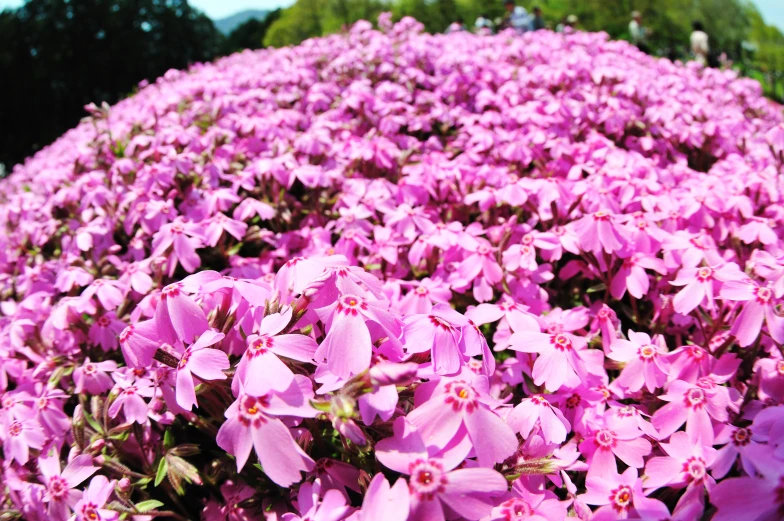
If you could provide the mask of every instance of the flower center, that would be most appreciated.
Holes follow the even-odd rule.
[[[611,448],[615,445],[616,436],[614,432],[606,429],[601,429],[603,430],[598,431],[595,437],[596,443],[600,448],[607,449],[609,450]]]
[[[701,282],[706,282],[713,279],[713,270],[708,267],[703,267],[698,270],[697,275],[697,279]]]
[[[261,335],[252,341],[249,346],[248,354],[250,358],[254,358],[262,355],[266,353],[273,347],[274,343],[274,338],[266,335]]]
[[[648,344],[640,347],[639,352],[640,359],[647,362],[651,362],[656,356],[656,348],[652,345]]]
[[[693,388],[687,392],[685,396],[686,400],[686,406],[694,409],[698,409],[703,407],[706,401],[705,393],[702,389],[698,388]]]
[[[453,407],[454,412],[461,411],[464,409],[469,413],[473,411],[478,405],[477,395],[473,388],[463,382],[450,382],[445,386],[446,392],[445,402]]]
[[[611,491],[610,499],[613,509],[620,513],[628,510],[632,499],[632,492],[631,488],[625,485],[621,485],[621,486]]]
[[[50,480],[48,487],[48,491],[51,497],[56,500],[63,500],[69,489],[67,482],[61,477],[59,476],[53,476]]]
[[[534,510],[527,502],[519,498],[513,498],[506,501],[500,505],[502,518],[503,521],[521,521],[534,515]]]
[[[484,244],[480,244],[476,252],[480,255],[489,255],[491,252],[491,248],[488,246]]]
[[[560,351],[564,351],[571,350],[573,346],[570,339],[565,335],[561,333],[551,336],[551,343],[556,349]]]
[[[428,289],[422,286],[420,286],[415,289],[415,293],[421,296],[425,296],[429,293]]]
[[[431,460],[424,460],[418,459],[409,466],[411,478],[409,484],[410,489],[421,500],[430,500],[434,498],[435,494],[443,492],[448,481],[442,467],[438,462]]]
[[[755,293],[756,299],[759,303],[763,304],[767,304],[771,301],[772,295],[772,291],[768,288],[764,287],[755,288]]]
[[[687,479],[690,481],[700,481],[704,479],[706,475],[705,461],[701,458],[692,456],[684,463],[683,470],[687,475]]]
[[[19,436],[22,432],[23,428],[21,422],[17,421],[15,421],[10,425],[9,430],[9,434],[12,436]]]
[[[430,321],[433,325],[446,331],[452,331],[452,326],[448,322],[441,318],[433,315],[429,315],[428,317]]]
[[[601,210],[603,211],[594,212],[593,217],[595,221],[608,221],[610,216],[609,217],[609,212]]]
[[[366,305],[362,298],[352,295],[343,295],[338,302],[337,311],[347,315],[358,316],[360,309],[366,309]]]
[[[732,436],[734,445],[739,446],[745,446],[749,444],[751,440],[751,430],[744,428],[739,428],[734,432]]]

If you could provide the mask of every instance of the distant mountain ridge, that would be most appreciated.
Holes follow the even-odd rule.
[[[227,35],[233,31],[236,27],[251,19],[256,19],[263,20],[269,14],[270,10],[255,10],[251,9],[242,11],[221,19],[214,20],[215,27],[223,34]]]

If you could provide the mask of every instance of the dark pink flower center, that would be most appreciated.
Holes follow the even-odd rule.
[[[429,315],[428,318],[432,324],[438,328],[442,329],[446,331],[452,331],[452,325],[445,320],[439,317],[433,315]]]
[[[21,422],[17,421],[14,421],[9,427],[9,431],[8,431],[11,436],[17,436],[21,435],[23,428]]]
[[[480,255],[486,256],[490,254],[492,250],[491,249],[490,247],[484,244],[480,244],[477,249],[477,253]]]
[[[240,397],[238,420],[245,426],[252,426],[257,427],[266,422],[267,418],[263,415],[263,410],[269,406],[269,399],[266,395],[259,397],[249,396]]]
[[[109,318],[104,315],[100,317],[97,321],[97,325],[100,327],[106,328],[110,325],[110,321]]]
[[[82,514],[82,518],[87,520],[94,521],[100,519],[100,516],[97,511],[98,506],[93,503],[88,503],[83,506],[81,510]]]
[[[177,297],[180,293],[181,284],[177,283],[165,287],[162,291],[162,298]]]
[[[68,484],[61,476],[55,476],[50,479],[48,486],[48,491],[53,500],[63,500],[67,494],[69,490]]]
[[[748,445],[751,441],[751,437],[752,433],[750,429],[744,428],[739,428],[733,432],[732,436],[733,444],[737,446],[744,446]]]
[[[697,272],[696,276],[699,281],[704,283],[713,279],[713,270],[708,267],[701,267]]]
[[[567,408],[572,409],[576,408],[577,407],[581,404],[581,398],[578,394],[573,394],[566,400],[565,404]]]
[[[461,411],[465,409],[469,414],[478,407],[477,393],[469,384],[462,382],[448,382],[445,387],[446,393],[445,402],[451,405],[454,411]]]
[[[612,490],[609,498],[613,509],[619,513],[629,510],[632,500],[632,489],[626,485],[622,485],[617,488]]]
[[[409,487],[412,493],[416,495],[420,500],[432,500],[436,494],[444,492],[448,480],[441,464],[436,461],[418,459],[409,465],[409,473],[411,477],[409,483]]]
[[[595,212],[593,215],[593,219],[596,221],[609,221],[611,215],[607,212],[602,210],[602,211]]]
[[[534,510],[525,500],[518,498],[513,498],[504,502],[500,505],[501,509],[501,519],[504,521],[521,521],[534,515]]]
[[[420,286],[415,289],[415,293],[419,295],[420,296],[427,296],[429,292],[428,289],[422,286]]]
[[[617,444],[616,439],[616,435],[614,432],[607,429],[602,429],[597,432],[595,436],[595,442],[598,447],[605,450],[610,450]]]
[[[248,351],[248,355],[251,359],[262,355],[266,353],[273,347],[274,343],[274,338],[266,335],[262,335],[252,341],[249,347]]]
[[[556,350],[563,351],[572,350],[573,346],[571,340],[565,335],[559,333],[551,336],[551,343]]]
[[[754,293],[756,297],[757,302],[761,304],[769,304],[772,298],[772,292],[769,288],[763,287],[755,288]]]
[[[361,310],[367,309],[367,305],[362,298],[352,295],[343,295],[338,301],[337,312],[342,313],[345,315],[358,316]]]
[[[706,401],[706,397],[704,391],[699,388],[693,388],[686,392],[685,396],[685,400],[686,406],[696,410],[701,408],[705,405]]]
[[[689,482],[698,481],[702,481],[706,475],[706,465],[703,458],[691,456],[683,465],[683,472],[687,474],[687,479]]]
[[[84,366],[83,370],[86,375],[92,375],[97,372],[97,370],[94,364],[90,363],[89,363]]]
[[[639,357],[642,361],[647,362],[652,362],[656,358],[657,352],[656,347],[650,344],[645,344],[647,345],[640,346],[638,350]]]

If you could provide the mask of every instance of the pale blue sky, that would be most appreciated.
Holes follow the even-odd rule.
[[[189,0],[191,4],[197,7],[214,19],[222,18],[246,9],[272,9],[293,4],[295,0]],[[776,25],[784,31],[784,0],[752,0],[759,8],[767,22]],[[0,9],[7,7],[17,7],[23,4],[24,0],[0,0]]]

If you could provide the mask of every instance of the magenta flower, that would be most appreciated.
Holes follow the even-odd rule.
[[[192,273],[201,265],[201,260],[196,250],[204,245],[200,227],[192,223],[187,223],[178,217],[174,222],[163,225],[154,235],[152,243],[153,257],[161,256],[173,245],[173,251],[168,258],[169,264],[168,272],[171,277],[179,262],[187,272]]]
[[[555,407],[541,395],[535,395],[521,401],[510,414],[506,421],[510,427],[521,434],[523,438],[527,439],[536,424],[541,430],[542,436],[545,442],[559,444],[565,441],[567,434],[571,429],[571,425],[559,409]]]
[[[509,340],[509,348],[516,351],[527,353],[538,353],[539,355],[534,363],[532,374],[535,385],[544,385],[548,391],[553,392],[572,381],[577,382],[587,380],[585,364],[578,349],[586,344],[584,340],[569,333],[548,334],[539,332],[527,331],[522,331],[513,334]]]
[[[401,315],[424,314],[429,314],[436,304],[447,304],[452,296],[452,292],[446,284],[429,278],[424,278],[417,283],[398,303],[398,308]]]
[[[574,223],[574,230],[578,237],[580,246],[584,251],[589,251],[595,253],[600,253],[603,251],[607,253],[612,253],[623,248],[627,241],[626,232],[616,216],[609,212],[604,210],[600,210],[592,214],[586,215]]]
[[[646,479],[643,485],[646,489],[656,489],[667,485],[672,486],[681,486],[690,485],[698,487],[705,485],[709,489],[716,483],[708,473],[708,469],[712,466],[716,457],[716,450],[709,446],[703,445],[692,438],[686,432],[677,432],[670,437],[670,443],[660,443],[660,447],[668,455],[664,457],[655,457],[648,460],[645,469]]]
[[[733,323],[730,333],[736,337],[741,347],[746,347],[752,344],[759,335],[764,321],[771,336],[777,343],[784,343],[784,318],[776,313],[776,307],[777,303],[771,288],[761,286],[751,281],[728,281],[722,287],[720,293],[721,297],[728,300],[745,302],[741,311]]]
[[[178,405],[188,411],[197,403],[193,377],[195,376],[202,380],[208,381],[223,380],[227,376],[222,372],[230,367],[227,354],[219,349],[208,349],[208,347],[222,340],[225,335],[208,329],[202,333],[198,340],[184,351],[181,357],[176,370],[176,396]]]
[[[406,349],[410,353],[421,353],[430,351],[435,374],[446,375],[455,375],[465,363],[465,358],[460,346],[464,327],[469,326],[468,319],[445,304],[436,304],[428,315],[410,315],[404,319],[404,333]]]
[[[142,424],[146,423],[149,411],[147,402],[143,399],[153,397],[154,390],[149,381],[144,379],[138,379],[134,382],[128,382],[124,381],[116,386],[118,394],[108,409],[108,413],[111,418],[115,418],[119,413],[122,410],[128,423],[137,423]]]
[[[280,486],[287,487],[301,479],[300,472],[313,470],[315,463],[299,446],[292,437],[290,430],[278,416],[311,417],[316,416],[316,412],[309,407],[308,401],[312,394],[303,390],[303,385],[311,386],[309,381],[305,384],[298,379],[283,393],[272,392],[258,396],[249,394],[242,390],[237,399],[226,411],[226,421],[221,427],[217,435],[217,445],[236,457],[238,472],[244,467],[250,454],[251,448],[254,448],[264,471],[271,480]]]
[[[347,499],[338,489],[330,489],[322,491],[322,484],[318,480],[312,483],[306,482],[300,486],[297,497],[297,506],[301,515],[286,513],[281,517],[282,521],[340,521],[345,519],[352,509],[347,503]]]
[[[463,284],[468,285],[473,282],[473,296],[479,302],[486,302],[492,298],[492,287],[501,281],[503,277],[503,271],[495,257],[495,250],[487,240],[474,238],[466,234],[461,240],[461,247],[468,251],[469,255],[458,266],[456,273]]]
[[[125,323],[117,319],[114,312],[108,312],[95,319],[89,331],[89,338],[92,343],[100,346],[105,351],[110,351],[116,349],[118,344],[118,334],[126,327]]]
[[[262,320],[257,334],[249,335],[247,339],[248,346],[239,363],[232,386],[236,393],[240,382],[243,382],[246,388],[253,386],[253,391],[273,389],[280,391],[287,389],[294,379],[294,374],[277,356],[281,356],[302,362],[312,362],[317,348],[316,342],[310,337],[299,334],[279,334],[291,320],[292,311],[290,307],[286,312],[266,315]]]
[[[480,465],[489,467],[510,457],[516,450],[518,446],[517,438],[512,430],[492,409],[493,401],[487,394],[485,377],[477,377],[477,387],[461,379],[443,380],[439,383],[435,392],[428,400],[409,413],[406,418],[419,432],[427,446],[442,449],[454,440],[464,436],[469,438]]]
[[[642,489],[636,468],[628,468],[621,476],[616,471],[609,476],[589,476],[586,481],[587,492],[579,497],[579,500],[591,505],[601,506],[595,512],[592,519],[613,521],[623,519],[648,519],[646,515],[649,506],[648,501]]]
[[[527,487],[522,479],[517,479],[512,486],[511,497],[494,507],[487,521],[515,521],[519,520],[542,521],[554,521],[566,519],[569,501],[559,501],[556,495],[548,490],[533,490]]]
[[[623,259],[623,263],[612,279],[610,289],[612,296],[617,299],[621,299],[627,290],[633,298],[640,299],[647,295],[650,285],[650,279],[645,270],[651,270],[662,275],[667,275],[667,270],[663,261],[654,257],[640,253],[635,253],[630,256]]]
[[[106,311],[113,311],[122,303],[126,290],[122,284],[118,281],[109,279],[96,279],[80,294],[80,307],[84,310],[94,295]]]
[[[150,365],[157,350],[160,346],[155,320],[147,320],[130,325],[123,330],[118,337],[120,345],[125,361],[129,366],[137,368],[143,368]]]
[[[492,498],[499,496],[508,490],[506,480],[494,470],[487,468],[466,468],[454,470],[457,460],[430,456],[418,432],[405,427],[403,422],[395,422],[395,438],[388,438],[379,442],[376,448],[376,456],[383,465],[393,470],[409,476],[410,512],[410,519],[440,521],[445,520],[445,511],[453,512],[470,521],[478,520],[489,514],[493,505]]]
[[[14,460],[20,465],[24,465],[30,460],[30,449],[41,450],[47,438],[36,419],[22,419],[14,420],[9,417],[5,417],[2,422],[3,432],[2,436],[4,453],[7,460]]]
[[[620,376],[613,382],[627,391],[633,393],[638,391],[644,386],[651,392],[664,385],[667,379],[669,367],[666,357],[667,353],[666,347],[653,342],[649,335],[629,330],[628,334],[629,340],[616,339],[611,345],[607,358],[626,363]]]
[[[599,424],[586,435],[584,439],[579,445],[580,452],[584,454],[589,463],[588,477],[597,476],[608,478],[617,472],[616,457],[630,467],[641,468],[645,465],[644,457],[651,453],[652,445],[644,436],[634,419],[607,415],[603,425]]]
[[[187,343],[192,343],[195,336],[200,335],[208,329],[208,323],[205,315],[201,308],[188,296],[184,292],[184,287],[182,283],[176,283],[167,286],[162,290],[160,299],[155,312],[155,324],[159,337],[166,343],[173,344],[178,340]]]
[[[60,460],[55,454],[39,458],[38,464],[46,490],[43,500],[48,503],[47,512],[50,520],[57,521],[67,521],[73,508],[77,505],[82,496],[81,492],[73,490],[86,479],[96,472],[100,468],[92,466],[92,457],[88,455],[80,455],[73,459],[61,473]]]
[[[707,444],[712,444],[714,437],[714,431],[711,417],[718,422],[726,422],[728,418],[727,408],[730,402],[727,388],[717,385],[716,381],[709,377],[701,377],[694,385],[677,379],[668,386],[666,394],[659,396],[659,398],[670,403],[655,412],[652,418],[653,425],[659,432],[662,438],[668,437],[685,423],[687,432],[691,439],[697,440]]]
[[[318,360],[326,360],[329,370],[337,376],[345,378],[359,373],[369,368],[372,354],[371,334],[366,321],[370,320],[381,326],[388,335],[395,338],[400,336],[401,330],[398,320],[385,309],[383,302],[370,300],[351,294],[343,294],[336,302],[318,310],[319,315],[327,326],[327,335],[316,351],[315,356]]]
[[[74,384],[76,393],[82,393],[86,391],[92,394],[100,395],[113,387],[114,383],[108,373],[115,371],[117,368],[117,363],[113,361],[109,360],[101,362],[91,362],[88,356],[82,365],[76,368],[73,373]]]
[[[232,219],[219,211],[210,219],[203,234],[204,243],[208,246],[212,247],[216,246],[225,232],[232,236],[239,241],[243,240],[248,227],[244,222]]]
[[[104,508],[114,490],[115,482],[108,480],[105,476],[99,475],[92,478],[88,487],[84,494],[74,507],[74,511],[75,521],[116,521],[119,517],[120,513],[116,511]]]
[[[740,278],[741,274],[736,264],[726,264],[718,268],[709,267],[691,268],[684,268],[679,271],[676,280],[669,282],[675,286],[685,286],[675,296],[673,302],[675,311],[682,314],[687,314],[707,300],[707,309],[714,309],[714,286],[722,282],[726,282]]]
[[[392,487],[382,474],[378,473],[372,479],[363,500],[362,506],[359,516],[359,521],[404,521],[408,519],[410,507],[409,500],[409,487],[404,479],[399,478]]]

